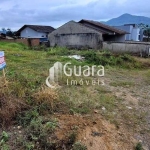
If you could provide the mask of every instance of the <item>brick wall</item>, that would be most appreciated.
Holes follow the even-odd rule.
[[[32,42],[29,42],[32,44],[28,46],[34,46],[32,47],[36,46],[39,46],[40,42],[40,40],[38,39],[28,39]]]
[[[22,43],[28,46],[39,46],[40,42],[40,40],[38,39],[4,39],[0,40],[0,41],[4,42],[15,43]]]

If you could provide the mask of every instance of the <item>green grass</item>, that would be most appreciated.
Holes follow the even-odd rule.
[[[131,56],[127,55],[121,55],[117,56],[107,51],[98,52],[88,51],[81,51],[69,50],[65,48],[61,48],[57,47],[55,48],[51,48],[47,51],[37,51],[31,50],[22,44],[12,43],[6,43],[2,42],[4,43],[0,43],[0,48],[4,50],[5,52],[7,65],[6,70],[6,75],[9,86],[8,85],[8,90],[4,88],[5,92],[9,90],[9,95],[14,97],[18,99],[22,99],[25,103],[30,105],[34,103],[33,94],[37,92],[43,86],[45,86],[45,81],[49,73],[49,68],[52,67],[55,62],[59,61],[63,63],[70,62],[74,65],[79,66],[90,65],[94,64],[98,65],[99,64],[109,66],[116,68],[121,67],[128,69],[135,67],[143,66],[142,64],[138,65],[139,63]],[[70,86],[62,89],[62,93],[68,93],[66,94],[60,94],[63,101],[69,106],[70,110],[79,113],[88,113],[91,109],[95,109],[97,107],[102,107],[102,106],[111,108],[113,104],[110,105],[110,101],[113,103],[113,100],[108,99],[111,99],[109,91],[103,89],[96,85],[97,90],[102,94],[95,93],[93,98],[88,93],[88,86],[82,86],[78,83],[77,86]],[[65,57],[61,57],[72,54],[79,54],[85,57],[85,61],[79,61]],[[131,86],[135,85],[131,82],[126,82],[114,82],[110,84],[113,86],[124,86],[122,87]],[[70,79],[71,80],[75,79],[79,81],[82,79],[72,76]],[[62,86],[66,86],[66,78],[62,81]],[[92,79],[90,76],[87,80],[91,81]],[[97,106],[93,103],[98,103],[98,106]],[[81,93],[83,94],[81,98]],[[147,76],[149,77],[149,73]]]

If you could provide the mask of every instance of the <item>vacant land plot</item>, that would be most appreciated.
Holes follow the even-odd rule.
[[[150,59],[133,57],[126,54],[122,55],[112,54],[106,51],[98,52],[69,50],[64,48],[50,48],[46,50],[35,51],[21,44],[11,43],[0,43],[0,49],[5,51],[7,65],[6,72],[7,82],[4,86],[2,75],[2,71],[0,78],[0,148],[3,150],[35,150],[39,149],[43,150],[47,149],[52,150],[87,150],[131,150],[150,149],[150,78]],[[51,89],[47,87],[45,81],[49,74],[49,69],[58,61],[64,64],[71,61],[72,65],[80,66],[105,65],[105,76],[103,77],[92,76],[88,77],[78,77],[72,76],[68,79],[80,81],[82,79],[86,84],[86,81],[100,80],[104,85],[81,84],[81,81],[74,85],[67,85],[66,78],[65,76],[60,82],[60,87],[56,89]],[[82,60],[77,60],[66,57],[74,54],[78,54],[86,58]]]

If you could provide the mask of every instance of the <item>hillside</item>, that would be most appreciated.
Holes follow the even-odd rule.
[[[119,17],[115,18],[114,18],[106,22],[105,23],[112,26],[115,26],[127,24],[140,24],[141,23],[150,25],[150,18],[142,16],[137,16],[129,14],[124,14]]]

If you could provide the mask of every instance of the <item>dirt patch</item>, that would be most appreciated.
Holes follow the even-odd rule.
[[[116,129],[116,127],[108,122],[98,114],[93,114],[93,116],[68,115],[58,115],[54,116],[58,119],[59,124],[59,128],[57,129],[55,133],[59,140],[63,140],[72,133],[76,133],[77,135],[76,141],[78,141],[86,145],[88,150],[121,150],[119,149],[126,150],[126,149],[130,150],[134,149],[135,143],[136,145],[136,140],[132,137],[131,133],[129,133],[124,129]]]

